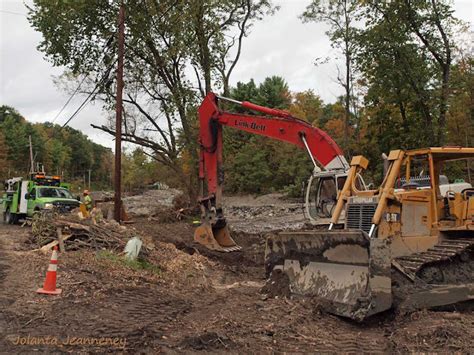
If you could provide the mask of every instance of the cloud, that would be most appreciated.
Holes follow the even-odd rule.
[[[298,18],[310,0],[288,0],[274,2],[282,7],[274,16],[266,18],[254,26],[249,37],[245,39],[241,57],[231,79],[231,84],[235,85],[239,81],[248,81],[252,78],[259,82],[272,75],[280,75],[286,79],[291,90],[298,91],[312,89],[327,102],[333,102],[343,92],[335,81],[338,52],[332,49],[325,33],[328,28],[323,24],[312,23],[304,24]],[[0,104],[13,106],[30,121],[37,122],[51,121],[70,96],[55,86],[52,78],[63,73],[63,68],[53,68],[36,48],[42,36],[31,28],[26,18],[27,9],[21,0],[1,0],[0,6]],[[107,115],[98,104],[89,104],[71,123],[72,127],[81,130],[96,142],[112,148],[114,144],[112,137],[90,127],[90,123],[105,124]],[[471,0],[457,0],[454,4],[456,16],[472,24],[473,4]],[[78,95],[54,123],[63,124],[85,98]],[[316,67],[313,60],[318,57],[331,57],[330,63]]]

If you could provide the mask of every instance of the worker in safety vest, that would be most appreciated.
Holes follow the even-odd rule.
[[[83,192],[84,200],[84,204],[87,210],[88,211],[90,212],[93,208],[93,201],[88,190],[84,190]]]

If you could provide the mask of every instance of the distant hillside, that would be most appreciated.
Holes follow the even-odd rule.
[[[13,108],[8,106],[0,106],[0,179],[5,179],[14,176],[24,176],[28,173],[30,161],[29,156],[29,135],[32,139],[35,161],[44,164],[47,173],[54,174],[62,174],[67,181],[83,181],[88,175],[88,170],[91,169],[91,182],[98,187],[109,187],[111,179],[110,175],[113,170],[113,154],[111,150],[93,142],[85,135],[79,131],[69,127],[62,128],[58,125],[49,123],[30,123]]]

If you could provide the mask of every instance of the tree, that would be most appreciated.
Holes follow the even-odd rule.
[[[139,145],[151,152],[155,160],[173,170],[194,200],[196,194],[197,160],[197,150],[195,126],[195,107],[199,99],[208,92],[222,87],[227,92],[230,76],[239,59],[243,41],[253,23],[275,9],[268,0],[230,0],[216,1],[210,0],[185,2],[173,0],[130,1],[126,5],[126,47],[124,115],[123,140]],[[94,94],[112,107],[114,102],[113,77],[115,43],[112,36],[115,31],[119,1],[105,2],[64,2],[54,3],[35,0],[29,19],[35,29],[42,33],[44,38],[39,47],[55,65],[64,65],[75,75],[97,77],[90,84],[97,87]],[[180,165],[181,156],[185,151],[195,169],[188,176]],[[113,126],[99,126],[95,127],[114,135]]]
[[[284,190],[294,196],[300,196],[302,184],[309,176],[313,167],[306,152],[286,143],[274,140],[233,129],[224,129],[224,169],[226,173],[225,187],[226,191],[245,193],[265,193]],[[289,90],[288,85],[282,77],[274,76],[265,79],[258,87],[252,78],[248,83],[238,82],[235,88],[231,88],[231,97],[240,101],[250,101],[263,106],[288,110],[297,112],[301,114],[300,118],[312,117],[316,116],[321,103],[318,97],[309,91],[292,95]],[[233,106],[230,110],[248,114],[255,114],[257,113]]]
[[[0,130],[0,181],[3,181],[9,177],[8,175],[10,166],[8,159],[8,154],[7,147],[3,133]]]
[[[285,109],[290,107],[291,101],[291,95],[287,84],[284,78],[278,76],[266,77],[263,82],[259,85],[258,92],[256,99],[256,103],[262,105],[267,106],[272,108]]]
[[[356,114],[354,95],[354,87],[353,83],[355,75],[354,68],[354,53],[357,47],[356,34],[356,30],[353,26],[356,19],[358,8],[358,2],[350,0],[312,0],[301,17],[306,22],[314,21],[317,22],[324,22],[329,25],[329,29],[327,33],[331,41],[332,46],[336,48],[342,52],[344,59],[344,71],[342,74],[338,68],[337,82],[343,87],[345,92],[344,99],[345,116],[344,117],[344,133],[343,146],[346,151],[349,147],[350,133],[349,123],[352,115]]]
[[[98,186],[106,188],[110,187],[110,177],[112,154],[109,149],[92,142],[82,133],[69,127],[64,128],[50,123],[41,123],[31,124],[14,109],[7,106],[0,106],[0,175],[5,173],[8,177],[19,176],[26,176],[30,169],[29,137],[31,136],[35,162],[43,164],[47,173],[62,175],[67,181],[82,180],[90,168],[92,171],[92,182]]]
[[[459,60],[452,68],[451,85],[451,94],[448,102],[449,109],[447,115],[447,134],[446,138],[447,144],[452,145],[474,147],[474,57],[472,52],[468,55],[462,55]],[[460,177],[464,178],[472,184],[474,177],[472,170],[472,162],[468,160],[465,166],[459,170],[464,170]]]
[[[313,90],[305,90],[307,91],[294,93],[292,96],[292,102],[289,110],[294,116],[312,123],[315,126],[319,127],[323,112],[323,103],[319,96],[315,95]]]
[[[447,119],[447,143],[451,145],[467,146],[470,147],[474,146],[474,56],[460,57],[460,61],[453,66],[452,70],[451,93],[449,101],[449,109]]]
[[[422,118],[426,133],[424,141],[431,145],[444,145],[446,135],[446,117],[452,59],[453,40],[451,39],[458,23],[453,17],[452,5],[446,1],[433,0],[429,1],[414,1],[408,0],[388,2],[372,1],[361,2],[366,26],[361,33],[359,44],[361,49],[358,58],[358,62],[368,84],[370,90],[375,91],[372,97],[387,98],[390,103],[396,105],[407,127],[410,127],[410,121],[415,122]]]

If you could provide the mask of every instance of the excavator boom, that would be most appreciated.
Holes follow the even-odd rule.
[[[203,101],[198,111],[200,124],[199,136],[200,152],[199,176],[202,182],[207,181],[207,193],[204,193],[204,183],[201,193],[200,203],[202,212],[201,219],[202,225],[195,230],[195,240],[211,249],[221,251],[234,251],[240,249],[232,239],[222,209],[222,188],[223,184],[222,155],[223,142],[222,135],[222,127],[225,126],[289,143],[307,151],[317,169],[345,173],[349,166],[342,151],[332,138],[323,131],[307,122],[296,118],[286,111],[264,107],[248,102],[242,102],[217,96],[213,93],[209,93]],[[265,116],[232,113],[222,110],[218,104],[219,100],[226,100],[243,107],[267,115]]]

